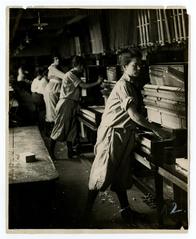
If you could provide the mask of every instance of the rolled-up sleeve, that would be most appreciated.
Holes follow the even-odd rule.
[[[122,82],[119,86],[119,88],[118,93],[121,105],[121,108],[125,111],[127,111],[128,107],[132,105],[134,105],[135,101],[132,91],[132,90],[130,86],[129,87],[126,85],[130,83]]]
[[[76,75],[71,72],[69,72],[69,77],[71,80],[74,86],[75,87],[76,87],[81,83],[81,79],[76,76]]]

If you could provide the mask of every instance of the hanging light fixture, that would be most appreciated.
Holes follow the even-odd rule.
[[[25,47],[21,42],[18,48],[20,49],[18,50],[23,50]]]
[[[27,31],[25,38],[25,43],[28,44],[30,43],[31,39],[30,39]]]
[[[40,14],[38,11],[38,22],[32,25],[36,27],[37,27],[38,30],[41,31],[45,28],[44,27],[48,25],[48,23],[41,23]]]

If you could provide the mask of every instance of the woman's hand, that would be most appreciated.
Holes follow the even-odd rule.
[[[164,140],[162,139],[167,139],[172,138],[171,133],[168,132],[161,129],[156,128],[156,129],[153,130],[153,132],[159,139]]]
[[[103,77],[99,76],[97,82],[99,84],[101,84],[103,81]]]

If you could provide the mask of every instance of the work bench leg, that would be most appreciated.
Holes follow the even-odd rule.
[[[157,215],[159,226],[163,226],[163,215],[164,217],[163,212],[164,201],[163,192],[163,180],[162,176],[159,175],[158,172],[155,172],[154,174],[155,186],[155,190],[157,206]]]

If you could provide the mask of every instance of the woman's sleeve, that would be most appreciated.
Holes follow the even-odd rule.
[[[49,70],[48,75],[49,79],[51,76],[59,77],[57,78],[64,79],[65,77],[65,73],[63,73],[63,72],[59,70],[55,67],[51,65],[48,69]]]
[[[71,72],[69,72],[69,76],[71,80],[75,87],[76,87],[81,83],[81,79],[76,76],[76,75]]]
[[[127,110],[132,104],[134,107],[135,100],[133,94],[132,88],[127,86],[126,82],[122,82],[119,86],[118,93],[121,104],[121,108],[125,111],[127,111]]]
[[[32,94],[34,91],[35,93],[38,88],[37,84],[36,79],[34,79],[31,85],[31,90]]]

